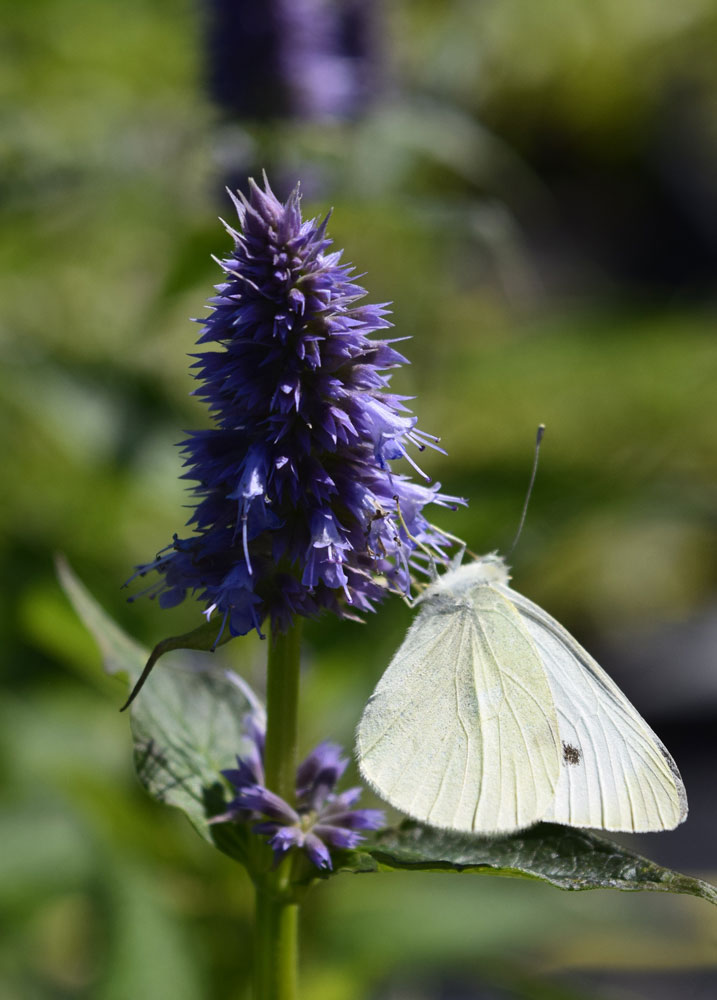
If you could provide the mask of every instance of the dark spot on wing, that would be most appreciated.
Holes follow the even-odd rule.
[[[562,743],[563,751],[563,759],[566,764],[573,765],[577,765],[580,763],[582,756],[581,750],[565,742]]]

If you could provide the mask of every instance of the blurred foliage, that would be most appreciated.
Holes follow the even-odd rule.
[[[194,605],[161,612],[149,601],[127,607],[118,585],[178,530],[187,515],[176,443],[185,427],[205,426],[206,417],[191,397],[187,358],[198,332],[186,319],[202,313],[226,239],[216,217],[229,209],[219,192],[229,164],[239,171],[244,160],[281,163],[284,178],[304,180],[308,211],[335,205],[330,232],[361,272],[374,300],[393,299],[398,336],[410,334],[411,369],[396,379],[396,389],[414,395],[423,428],[440,432],[449,457],[430,456],[426,463],[448,491],[471,497],[469,510],[435,517],[477,551],[508,547],[528,477],[535,425],[548,424],[538,484],[515,565],[516,585],[587,640],[623,628],[685,618],[714,601],[717,425],[712,414],[717,365],[713,292],[698,299],[666,288],[638,296],[567,250],[555,266],[552,220],[560,213],[554,189],[535,165],[545,134],[562,136],[598,179],[586,194],[612,222],[624,211],[600,200],[601,176],[652,136],[671,92],[685,86],[709,173],[717,175],[717,8],[710,2],[515,0],[391,3],[383,18],[394,80],[372,112],[356,123],[222,124],[203,94],[202,9],[184,0],[85,3],[78,0],[3,1],[0,119],[0,353],[6,370],[0,390],[2,613],[5,695],[0,710],[2,754],[0,994],[11,999],[242,996],[249,962],[251,890],[233,863],[208,849],[179,817],[149,800],[135,782],[120,686],[101,674],[92,642],[75,619],[52,576],[52,552],[61,549],[114,616],[146,645],[200,623]],[[451,977],[512,996],[594,995],[587,970],[715,967],[716,915],[699,900],[554,893],[540,885],[397,873],[368,879],[339,877],[309,897],[304,940],[305,994],[319,1000],[425,996],[423,984]],[[302,711],[304,748],[325,737],[351,744],[354,723],[411,614],[395,601],[363,627],[326,620],[309,628]],[[247,679],[261,688],[263,650],[258,639],[242,640]],[[656,215],[654,245],[671,244]],[[217,654],[232,663],[236,644]]]

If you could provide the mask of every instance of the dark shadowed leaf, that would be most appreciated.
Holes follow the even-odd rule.
[[[586,830],[544,823],[507,837],[479,837],[426,827],[406,820],[399,828],[387,830],[362,846],[360,850],[346,855],[340,870],[355,872],[402,870],[436,871],[440,870],[536,879],[566,890],[609,888],[631,891],[646,890],[691,894],[717,904],[717,889],[705,882],[662,867],[611,841]]]
[[[193,659],[176,657],[150,676],[130,712],[136,771],[141,782],[153,798],[182,810],[203,837],[234,858],[246,861],[247,829],[236,824],[209,824],[209,818],[224,811],[226,791],[219,771],[236,766],[236,755],[243,752],[242,722],[248,711],[264,711],[248,686],[236,675],[225,669],[198,669]],[[78,614],[98,643],[107,672],[123,674],[131,687],[141,675],[149,653],[127,636],[103,610],[64,562],[59,562],[58,570],[62,584]]]

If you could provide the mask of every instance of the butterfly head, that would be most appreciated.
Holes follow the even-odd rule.
[[[493,552],[451,570],[441,575],[427,588],[421,598],[443,594],[449,594],[455,597],[463,594],[480,585],[500,584],[507,585],[510,579],[510,573],[504,560],[498,553]]]

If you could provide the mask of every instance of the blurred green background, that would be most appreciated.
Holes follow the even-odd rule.
[[[434,517],[478,552],[507,547],[518,522],[538,421],[549,427],[527,526],[513,561],[515,586],[552,612],[599,656],[674,753],[687,785],[692,813],[683,829],[630,841],[657,860],[715,880],[717,669],[717,463],[715,293],[717,236],[717,4],[704,0],[541,0],[243,3],[239,0],[3,1],[0,71],[0,301],[3,601],[0,808],[0,995],[8,1000],[242,997],[248,980],[251,891],[243,872],[201,842],[181,816],[151,803],[135,782],[120,687],[101,674],[97,652],[57,588],[51,554],[60,549],[114,617],[147,645],[199,623],[196,605],[163,612],[147,600],[128,606],[119,587],[135,565],[166,544],[187,518],[177,448],[185,428],[206,426],[206,416],[192,399],[187,357],[218,269],[209,257],[229,247],[217,215],[231,213],[222,187],[266,166],[280,194],[302,179],[305,214],[335,206],[329,233],[356,265],[373,301],[393,300],[396,328],[414,365],[394,378],[396,389],[413,395],[422,428],[440,433],[449,456],[429,455],[425,465],[449,492],[470,497],[469,510]],[[568,894],[520,881],[398,874],[337,878],[310,896],[303,933],[303,995],[314,1000],[712,997],[717,990],[717,915],[701,900],[644,894]],[[325,620],[308,627],[302,703],[302,750],[327,737],[350,746],[357,717],[411,617],[395,600],[362,626]],[[261,690],[263,647],[249,636],[221,653]]]

